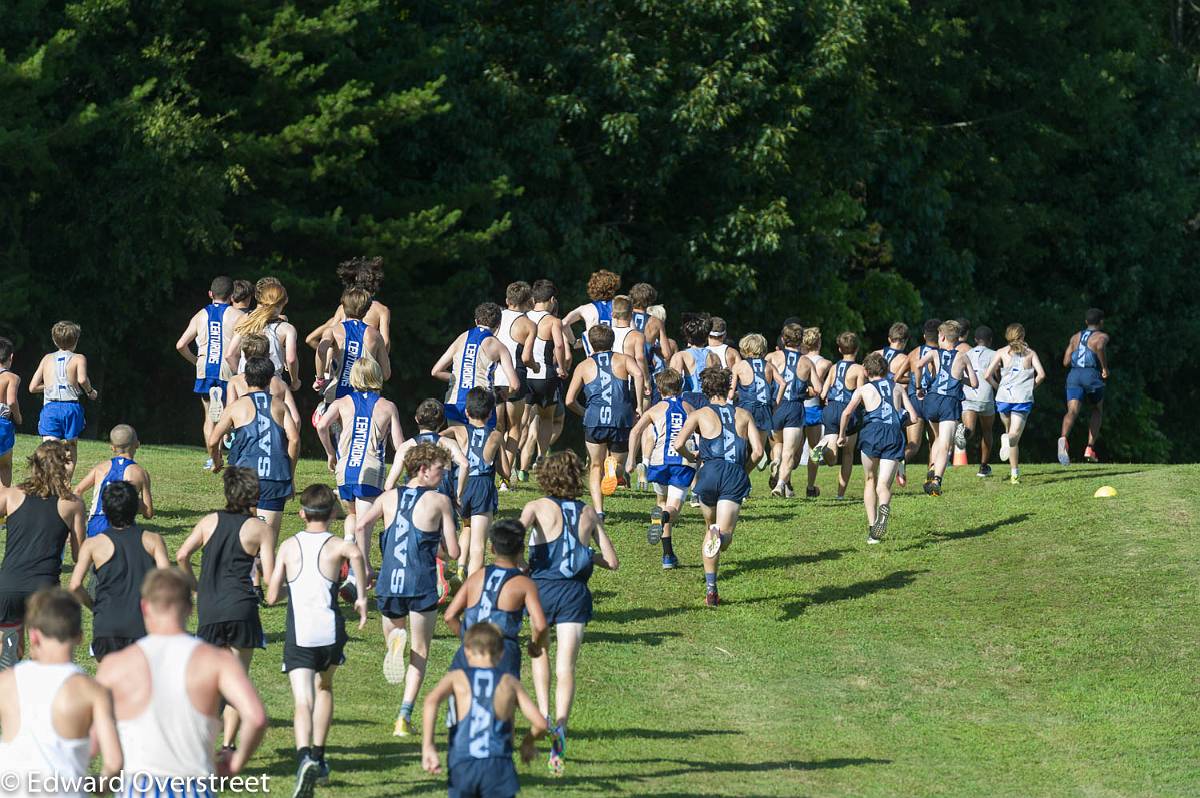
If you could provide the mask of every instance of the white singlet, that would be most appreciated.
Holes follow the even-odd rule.
[[[548,365],[553,355],[553,340],[544,340],[535,335],[534,351],[532,355],[533,365],[529,366],[527,372],[527,380],[541,380],[549,378]],[[550,313],[546,310],[532,310],[525,314],[536,327],[540,326],[540,321]]]
[[[615,326],[615,322],[611,329],[614,331],[614,342],[612,346],[611,351],[615,353],[625,354],[624,345],[626,337],[636,329],[631,325],[627,327],[621,327]]]
[[[983,375],[996,355],[996,351],[981,345],[968,350],[967,355],[973,369],[976,373],[978,378],[978,387],[973,389],[968,383],[963,382],[963,392],[964,400],[989,403],[995,400],[994,391],[990,383],[982,379]]]
[[[505,308],[502,312],[501,320],[496,335],[497,339],[502,343],[509,352],[515,368],[518,362],[517,349],[518,343],[512,336],[512,326],[518,318],[527,315],[521,312]],[[494,387],[510,387],[503,369],[497,369],[494,378]]]
[[[324,546],[332,536],[329,532],[300,532],[294,535],[300,548],[301,566],[296,578],[288,582],[290,617],[294,622],[287,631],[294,636],[293,642],[297,646],[307,648],[333,645],[336,641],[337,626],[333,606],[334,584],[321,573],[319,567],[319,556]]]
[[[1032,364],[1031,352],[1027,351],[1022,354],[1010,354],[1011,359],[1009,365],[1000,369],[1001,377],[999,388],[996,394],[996,401],[1014,404],[1033,402],[1036,372]]]
[[[727,356],[728,345],[723,343],[718,345],[709,344],[708,349],[718,357],[721,368],[728,368],[729,366]]]
[[[55,401],[78,402],[80,391],[69,382],[68,371],[69,363],[76,357],[76,353],[63,350],[58,350],[54,355],[54,381],[46,383],[44,389],[44,402],[47,403]]]
[[[45,788],[37,789],[39,783],[44,783],[47,777],[56,776],[62,779],[78,779],[88,773],[90,738],[64,739],[53,729],[52,704],[66,680],[82,671],[72,663],[44,664],[32,661],[22,661],[13,668],[17,691],[20,716],[19,730],[12,742],[0,743],[0,773],[19,775],[19,785],[12,789],[6,784],[2,794],[9,798],[24,798],[32,795],[83,796],[81,791],[48,792]]]
[[[267,338],[269,346],[268,356],[275,368],[275,375],[280,376],[284,370],[284,353],[278,330],[279,325],[283,323],[280,319],[276,318],[267,323],[261,334]],[[245,355],[239,355],[238,375],[244,373],[245,365]]]
[[[809,359],[813,366],[812,377],[810,381],[819,392],[821,387],[817,382],[816,377],[820,363],[825,360],[820,354],[807,353],[802,356]],[[804,407],[820,407],[822,403],[818,395],[811,397],[807,397],[804,401]]]
[[[214,772],[213,746],[220,724],[217,718],[206,716],[195,708],[187,691],[187,668],[191,657],[201,642],[188,634],[166,635],[151,634],[135,642],[148,662],[151,685],[151,699],[144,711],[136,718],[118,721],[118,731],[124,755],[124,774],[149,773],[157,776],[204,777]]]

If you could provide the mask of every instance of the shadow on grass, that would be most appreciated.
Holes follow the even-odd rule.
[[[713,730],[709,729],[677,730],[637,728],[619,728],[615,729],[586,729],[580,730],[572,729],[570,733],[570,739],[600,740],[633,738],[663,740],[689,740],[704,737],[731,735],[736,733],[731,730]],[[637,760],[641,761],[672,761],[670,760]]]
[[[1021,523],[1031,518],[1031,513],[1021,513],[980,526],[952,532],[931,532],[928,537],[920,541],[901,548],[900,550],[904,551],[925,548],[935,544],[949,541],[960,540],[984,536],[1004,527]]]
[[[668,607],[635,607],[617,611],[596,611],[591,622],[606,622],[621,623],[662,618],[695,611],[697,607],[693,605],[688,606]],[[592,639],[590,633],[587,638]]]
[[[621,644],[639,644],[652,647],[661,645],[666,639],[671,638],[681,637],[683,633],[675,632],[615,633],[611,632],[588,631],[585,635],[585,640],[589,643],[599,642]]]
[[[804,596],[798,600],[784,604],[782,620],[791,620],[800,616],[811,606],[833,603],[840,601],[858,599],[877,592],[901,589],[914,583],[919,575],[928,573],[928,570],[908,571],[895,571],[881,579],[863,581],[844,586],[824,586]]]
[[[721,575],[728,575],[747,570],[780,569],[795,565],[810,564],[828,560],[837,560],[844,554],[855,551],[849,547],[839,549],[829,549],[812,554],[784,555],[745,560],[735,560],[721,567]]]
[[[1083,479],[1092,479],[1110,476],[1125,476],[1145,473],[1142,469],[1128,471],[1112,470],[1088,470],[1084,469],[1076,473],[1060,476],[1043,477],[1039,476],[1029,480],[1033,485],[1048,484],[1053,484],[1068,481]]]

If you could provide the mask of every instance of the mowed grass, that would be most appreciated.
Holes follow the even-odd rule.
[[[866,547],[860,470],[856,468],[846,502],[834,502],[834,469],[821,470],[821,499],[784,501],[766,497],[765,475],[759,474],[721,573],[721,608],[703,607],[699,512],[688,508],[675,533],[681,569],[662,572],[659,551],[644,541],[649,495],[624,490],[611,500],[607,519],[622,562],[618,573],[597,571],[591,582],[597,612],[583,647],[564,779],[545,773],[546,743],[531,768],[518,767],[525,795],[794,796],[1186,796],[1200,794],[1200,710],[1196,672],[1200,627],[1197,617],[1197,509],[1200,466],[1028,466],[1019,485],[974,477],[974,467],[952,470],[940,500],[909,487],[894,498],[891,532],[883,545]],[[335,722],[328,745],[334,781],[319,793],[341,796],[438,795],[446,783],[421,771],[419,739],[390,736],[401,695],[381,675],[383,641],[374,605],[368,628],[351,632],[347,664],[337,673]],[[165,534],[172,552],[199,516],[220,504],[220,479],[204,472],[199,448],[144,446],[137,457],[152,473],[159,515],[145,526]],[[282,606],[262,612],[271,645],[255,656],[252,675],[269,709],[271,728],[249,770],[273,774],[272,791],[290,791],[294,763],[290,690],[280,669],[285,611]],[[458,642],[439,624],[426,685],[443,675]],[[538,494],[530,484],[500,496],[507,516]],[[322,462],[303,461],[297,486],[331,478]],[[107,446],[83,444],[81,468],[107,456]],[[1091,498],[1103,483],[1119,490],[1116,499]],[[284,536],[301,527],[294,514],[284,522]],[[18,458],[29,452],[35,440],[21,437]]]

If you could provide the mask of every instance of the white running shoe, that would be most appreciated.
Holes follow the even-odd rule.
[[[714,558],[720,553],[721,547],[721,536],[720,529],[715,524],[709,526],[708,535],[703,546],[703,553],[705,557],[710,559]]]
[[[1058,440],[1057,457],[1058,461],[1061,466],[1068,466],[1070,463],[1070,459],[1068,451],[1066,438],[1060,437]]]
[[[212,386],[209,390],[209,398],[208,415],[209,421],[215,424],[220,420],[223,409],[224,390],[219,386]]]
[[[398,685],[404,682],[406,667],[404,656],[407,640],[407,629],[393,629],[387,638],[387,650],[383,662],[383,674],[385,679],[389,684]]]
[[[1002,461],[1006,461],[1009,459],[1010,451],[1010,441],[1008,433],[1003,433],[1000,438],[1000,445],[999,456]]]

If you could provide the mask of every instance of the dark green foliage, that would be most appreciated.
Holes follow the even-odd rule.
[[[148,438],[193,440],[189,369],[172,346],[214,273],[281,276],[292,295],[289,315],[304,334],[329,315],[337,299],[336,262],[363,253],[383,255],[398,347],[391,391],[406,409],[438,390],[427,369],[479,300],[499,297],[507,281],[548,276],[558,281],[566,307],[582,301],[587,274],[602,266],[655,284],[672,314],[703,308],[726,316],[734,333],[774,330],[786,315],[825,327],[827,342],[841,329],[856,329],[877,347],[891,321],[962,315],[997,329],[1020,320],[1051,371],[1030,430],[1031,453],[1049,454],[1062,408],[1062,349],[1090,304],[1105,308],[1114,338],[1105,445],[1109,457],[1144,460],[1184,459],[1200,441],[1187,416],[1198,397],[1184,359],[1200,345],[1200,315],[1185,297],[1195,270],[1197,88],[1193,80],[1196,20],[1138,0],[1095,6],[868,0],[533,3],[266,2],[89,0],[63,5],[26,0],[6,4],[0,29],[0,331],[18,340],[22,373],[48,345],[48,325],[63,316],[79,319],[104,397],[90,432],[132,419]]]

